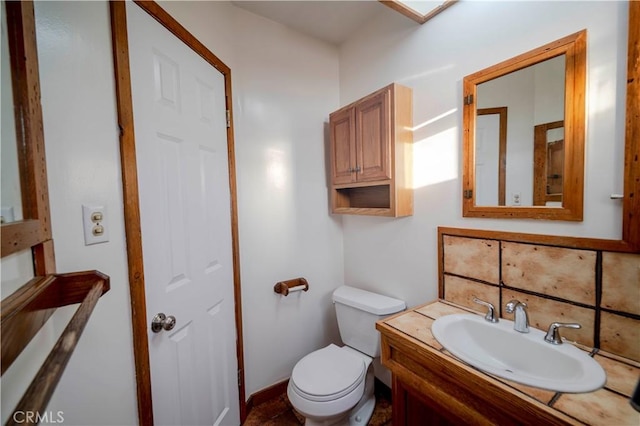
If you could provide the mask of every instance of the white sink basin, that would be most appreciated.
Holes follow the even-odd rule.
[[[527,385],[558,392],[576,393],[593,391],[603,386],[606,380],[606,375],[602,367],[585,352],[568,343],[560,345],[554,345],[544,341],[545,332],[530,327],[530,333],[520,333],[513,329],[513,321],[502,319],[497,323],[490,323],[481,316],[470,314],[454,314],[438,318],[432,325],[432,334],[452,354],[463,361],[487,373]]]

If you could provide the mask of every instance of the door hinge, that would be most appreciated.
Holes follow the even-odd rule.
[[[226,110],[226,127],[229,128],[231,127],[231,117],[230,110]]]
[[[241,388],[242,382],[242,371],[243,370],[239,369],[237,371],[237,383],[239,388]]]
[[[473,95],[472,94],[465,96],[463,99],[464,105],[472,105],[473,103]]]
[[[463,195],[465,199],[471,199],[473,195],[473,190],[468,189],[463,191]]]

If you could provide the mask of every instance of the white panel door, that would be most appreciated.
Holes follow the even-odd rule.
[[[495,206],[499,205],[499,148],[500,114],[477,115],[476,120],[475,167],[476,193],[475,205],[479,206]]]
[[[127,2],[129,45],[140,201],[140,206],[146,291],[147,317],[150,325],[154,315],[161,312],[176,317],[175,328],[154,333],[149,327],[149,342],[154,420],[158,425],[239,425],[239,419],[231,228],[224,76],[132,2]]]

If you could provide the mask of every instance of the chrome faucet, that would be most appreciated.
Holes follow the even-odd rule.
[[[527,304],[514,299],[510,301],[506,304],[506,313],[515,313],[514,318],[514,330],[523,333],[529,333],[529,324],[528,315],[526,310]]]
[[[562,323],[554,322],[550,324],[550,325],[546,335],[544,339],[547,342],[555,345],[559,345],[563,343],[558,329],[562,327],[576,329],[580,329],[582,325],[575,323]]]
[[[485,320],[489,322],[496,323],[499,321],[495,313],[495,308],[492,304],[485,301],[481,300],[474,296],[473,298],[473,302],[477,303],[484,306],[488,308],[488,311],[484,318],[485,318]]]

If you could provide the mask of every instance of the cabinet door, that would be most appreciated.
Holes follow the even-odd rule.
[[[363,101],[355,106],[355,111],[357,127],[356,134],[356,150],[358,157],[357,162],[358,168],[357,181],[367,181],[391,179],[390,157],[391,131],[390,91],[387,89]]]
[[[330,121],[331,164],[332,172],[332,183],[335,185],[354,182],[356,181],[356,175],[355,171],[356,165],[355,122],[355,115],[353,107],[330,114]]]

